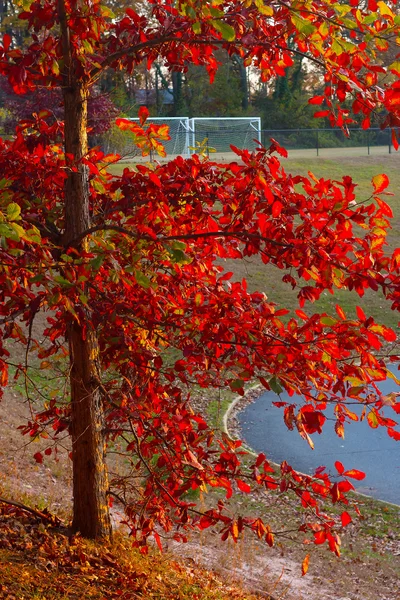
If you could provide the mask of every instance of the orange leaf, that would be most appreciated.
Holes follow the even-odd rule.
[[[311,555],[307,554],[302,563],[302,576],[306,575],[307,572],[309,567],[309,562],[310,556]]]
[[[388,187],[389,183],[389,179],[386,174],[381,174],[374,176],[372,179],[372,185],[373,183],[375,193],[379,193],[381,192]]]
[[[346,316],[342,308],[338,305],[336,305],[336,311],[338,315],[341,319],[346,320]]]

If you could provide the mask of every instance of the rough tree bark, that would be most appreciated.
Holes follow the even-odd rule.
[[[100,387],[99,349],[96,334],[91,325],[91,314],[87,311],[84,318],[84,323],[74,320],[69,326],[67,332],[70,362],[71,419],[73,477],[73,531],[92,539],[111,536],[111,527],[108,504],[108,479],[105,458],[104,425],[104,412],[102,394]],[[83,82],[77,80],[73,54],[71,50],[64,1],[59,0],[59,15],[62,34],[64,61],[64,78],[63,93],[65,117],[65,150],[70,166],[64,189],[65,219],[64,243],[67,247],[74,240],[81,239],[84,232],[90,227],[89,188],[88,169],[80,160],[87,154],[87,108],[88,86]],[[87,247],[84,239],[74,246],[82,251]]]

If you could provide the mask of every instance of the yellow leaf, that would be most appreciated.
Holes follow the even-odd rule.
[[[255,0],[255,3],[260,13],[267,16],[272,16],[274,13],[273,8],[264,4],[263,0]]]
[[[394,19],[394,14],[390,8],[385,2],[381,1],[377,2],[379,9],[382,16],[387,16],[391,18],[392,19]]]

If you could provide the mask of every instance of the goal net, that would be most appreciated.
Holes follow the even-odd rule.
[[[231,144],[241,149],[254,150],[257,146],[257,142],[261,142],[261,121],[260,117],[223,117],[203,118],[198,117],[190,119],[189,123],[190,129],[190,149],[191,153],[195,152],[200,146],[212,149],[219,153],[224,153],[231,152],[230,146]]]

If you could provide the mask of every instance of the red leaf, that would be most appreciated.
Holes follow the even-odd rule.
[[[347,511],[345,511],[341,514],[341,518],[342,526],[344,527],[348,525],[348,524],[352,522],[352,519],[350,515]]]
[[[158,187],[161,188],[162,184],[161,185],[161,181],[159,178],[155,173],[151,172],[149,175],[149,179]]]
[[[396,441],[400,441],[400,432],[395,430],[392,428],[388,428],[387,431],[389,436],[396,440]]]
[[[203,530],[215,524],[215,519],[208,515],[203,515],[200,520],[198,525],[199,529]]]
[[[369,129],[371,122],[370,124],[370,119],[371,118],[367,117],[362,121],[362,127],[364,130]]]
[[[34,458],[36,462],[41,464],[43,461],[43,457],[42,453],[38,452],[34,454],[33,457]]]
[[[276,218],[280,216],[282,211],[283,206],[281,202],[279,201],[275,201],[272,206],[272,214],[274,218]]]
[[[392,143],[396,152],[399,148],[399,144],[395,129],[392,129],[392,133],[391,135],[392,139]]]
[[[325,96],[321,95],[319,96],[315,96],[309,99],[308,102],[309,104],[314,105],[320,105],[324,102],[325,98]]]
[[[318,111],[314,113],[314,117],[317,118],[323,118],[329,116],[330,112],[329,110],[324,110],[322,111]]]
[[[163,553],[163,549],[161,541],[159,534],[155,531],[154,530],[153,534],[158,547],[161,553],[162,551]]]
[[[350,469],[352,470],[345,471],[343,474],[344,476],[352,478],[358,480],[363,480],[365,477],[365,473],[355,469]]]
[[[361,307],[357,306],[356,307],[356,312],[358,317],[360,321],[364,322],[366,320],[366,316],[364,312]]]
[[[139,109],[138,113],[140,124],[143,126],[147,120],[149,116],[149,112],[147,108],[148,107],[143,106]]]
[[[238,488],[243,492],[248,493],[252,490],[251,489],[250,485],[238,479],[236,481]]]
[[[314,533],[314,543],[317,545],[323,544],[326,540],[326,532],[323,530],[319,531]]]
[[[337,485],[338,490],[342,493],[347,493],[345,492],[351,491],[355,489],[353,485],[347,480],[343,480],[345,481],[340,481]]]
[[[5,33],[3,36],[3,46],[5,51],[7,51],[9,48],[11,44],[12,40],[11,36],[9,34]]]
[[[335,463],[335,467],[339,474],[342,475],[344,472],[344,468],[343,464],[339,461],[336,461]]]
[[[260,453],[257,457],[255,464],[256,467],[258,468],[266,459],[266,455],[264,453]]]

